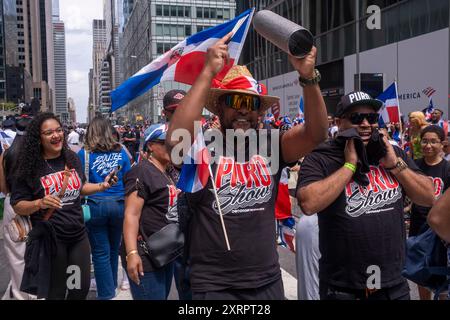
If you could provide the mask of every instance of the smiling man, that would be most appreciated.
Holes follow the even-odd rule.
[[[304,86],[305,114],[306,124],[298,126],[282,134],[268,132],[268,137],[281,146],[275,160],[280,164],[276,170],[270,164],[267,155],[276,153],[271,147],[273,143],[262,143],[253,151],[246,142],[236,145],[232,138],[230,147],[234,152],[216,156],[217,161],[211,167],[214,176],[202,190],[188,195],[188,200],[193,212],[190,234],[191,285],[194,299],[250,300],[285,299],[276,245],[275,215],[274,210],[281,170],[287,163],[295,163],[327,138],[327,117],[325,104],[318,83],[321,77],[314,68],[317,50],[313,49],[304,59],[290,58],[290,62],[299,73],[300,83]],[[259,84],[245,67],[235,65],[222,80],[215,79],[229,59],[227,42],[231,35],[227,35],[208,50],[204,69],[175,112],[169,126],[168,137],[172,137],[177,129],[187,129],[193,140],[194,134],[194,122],[200,119],[204,106],[219,117],[222,134],[227,130],[245,132],[257,129],[258,118],[277,102],[278,98],[265,95],[264,87]],[[227,249],[219,215],[219,207],[221,207],[231,250]],[[175,147],[180,141],[169,138],[166,142],[169,148]],[[235,154],[245,150],[245,160],[241,161]],[[219,203],[217,202],[211,180],[215,182]]]
[[[336,114],[339,131],[337,138],[322,145],[304,159],[298,180],[297,197],[305,214],[310,215],[317,212],[319,221],[319,248],[322,255],[319,264],[320,292],[321,299],[344,300],[368,299],[381,300],[409,299],[409,288],[407,282],[401,275],[405,258],[405,229],[403,211],[403,203],[405,194],[416,203],[426,206],[432,206],[434,199],[434,190],[430,179],[418,173],[419,170],[413,161],[399,148],[391,145],[385,135],[378,141],[378,111],[382,105],[381,101],[373,99],[365,92],[353,92],[341,98]],[[370,170],[362,175],[363,159],[358,159],[357,142],[361,152],[367,156]],[[376,151],[386,150],[376,157],[373,152],[369,152],[374,142]],[[346,143],[342,143],[343,136],[347,138]]]

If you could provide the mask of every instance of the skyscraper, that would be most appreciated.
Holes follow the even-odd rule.
[[[121,47],[123,57],[124,79],[128,78],[155,59],[189,36],[208,28],[229,21],[235,17],[236,5],[234,0],[226,1],[215,0],[195,1],[186,1],[182,2],[174,0],[150,0],[146,1],[133,1],[132,11],[127,11],[128,16],[123,33],[123,40]],[[146,94],[129,103],[125,109],[130,121],[139,115],[157,122],[161,117],[162,100],[164,93],[173,88],[181,88],[186,89],[185,85],[174,82],[163,82]],[[130,1],[124,1],[124,11],[129,8]]]
[[[93,67],[92,80],[91,84],[92,90],[92,104],[93,112],[88,113],[91,115],[95,115],[96,112],[98,112],[101,105],[100,100],[100,92],[99,88],[101,84],[101,78],[102,62],[105,55],[106,49],[106,24],[105,20],[93,20],[93,53],[92,51]]]
[[[63,21],[53,21],[54,55],[55,83],[55,114],[60,115],[62,122],[67,122],[69,119],[69,115],[67,107],[67,83],[66,60],[65,37],[65,26]]]

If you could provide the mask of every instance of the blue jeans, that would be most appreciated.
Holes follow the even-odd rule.
[[[140,277],[140,283],[138,286],[133,280],[129,279],[131,293],[134,300],[167,300],[170,290],[172,282],[174,270],[174,266],[173,262],[165,266],[152,272],[145,272],[143,277]]]
[[[123,226],[124,212],[124,200],[119,197],[103,197],[94,199],[89,198],[88,203],[90,207],[91,215],[91,219],[86,223],[91,249],[97,288],[97,299],[102,300],[112,299],[116,296],[119,251],[121,240]]]

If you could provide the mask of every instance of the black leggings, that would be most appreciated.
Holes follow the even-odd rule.
[[[70,243],[57,242],[57,254],[52,261],[52,270],[51,275],[50,288],[48,296],[48,300],[85,300],[89,291],[90,281],[90,246],[88,237],[84,237],[84,239],[78,242]],[[81,274],[77,272],[81,270]]]

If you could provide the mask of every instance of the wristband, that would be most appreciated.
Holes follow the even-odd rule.
[[[344,167],[350,170],[354,173],[356,173],[356,166],[348,162],[347,161],[344,165]]]

